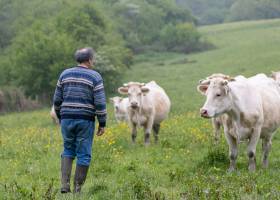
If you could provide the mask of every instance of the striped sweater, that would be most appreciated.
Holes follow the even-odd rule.
[[[81,66],[71,68],[67,69],[62,72],[57,83],[57,84],[53,100],[55,111],[59,119],[83,119],[90,120],[94,121],[96,116],[98,120],[100,127],[106,127],[106,101],[103,83],[103,79],[99,73],[95,71]]]

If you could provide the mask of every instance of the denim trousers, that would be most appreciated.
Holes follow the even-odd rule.
[[[95,123],[92,121],[80,119],[62,119],[61,122],[61,130],[63,138],[63,143],[64,147],[63,151],[61,155],[62,157],[77,158],[76,163],[78,164],[76,165],[88,166],[90,165],[92,148],[93,139],[94,135]]]

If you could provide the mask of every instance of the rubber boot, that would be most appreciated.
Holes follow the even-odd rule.
[[[66,193],[71,192],[70,187],[70,182],[71,174],[73,159],[71,158],[66,157],[62,157],[61,160],[61,193]]]
[[[74,193],[79,193],[81,192],[81,188],[84,183],[86,179],[87,174],[89,167],[89,166],[76,165],[75,177],[74,182]]]

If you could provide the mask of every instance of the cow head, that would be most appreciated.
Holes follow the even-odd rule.
[[[115,96],[117,97],[110,98],[110,100],[113,104],[115,111],[118,111],[120,107],[121,101],[122,103],[123,98],[121,97]]]
[[[271,76],[275,81],[280,82],[280,72],[275,72],[273,70]]]
[[[203,84],[199,84],[197,88],[199,92],[200,92],[206,96],[206,101],[202,108],[200,109],[200,113],[202,117],[208,118],[215,117],[225,112],[230,109],[231,105],[231,101],[229,93],[230,89],[228,85],[229,81],[219,77],[220,78],[213,78]]]
[[[149,88],[145,87],[145,85],[144,83],[134,82],[129,82],[128,84],[124,84],[124,86],[119,88],[118,87],[118,91],[121,95],[122,94],[128,95],[129,103],[129,107],[130,107],[135,110],[140,108],[142,105],[142,100],[143,96],[147,94],[149,92]]]

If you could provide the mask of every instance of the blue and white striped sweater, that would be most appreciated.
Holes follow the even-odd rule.
[[[64,70],[60,76],[57,84],[53,100],[53,102],[57,116],[61,119],[80,119],[95,120],[95,116],[97,116],[99,124],[103,128],[106,124],[106,101],[104,89],[103,82],[101,75],[95,71],[84,67],[77,66],[77,67],[72,68]]]

